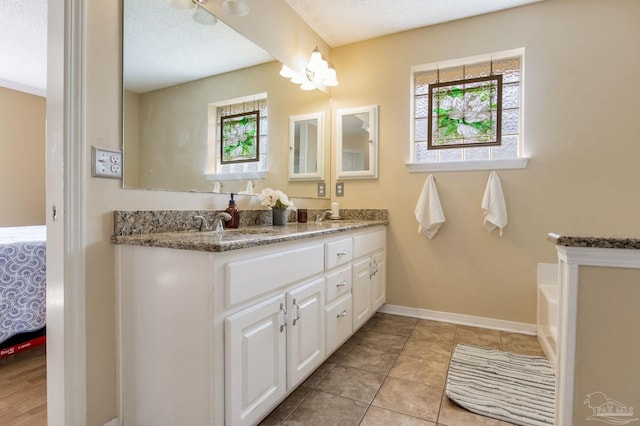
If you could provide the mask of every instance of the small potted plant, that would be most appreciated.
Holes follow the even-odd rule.
[[[279,190],[274,190],[270,188],[266,188],[258,195],[262,205],[268,207],[272,210],[273,224],[275,226],[283,226],[287,224],[288,214],[288,209],[295,209],[293,203],[286,194]]]

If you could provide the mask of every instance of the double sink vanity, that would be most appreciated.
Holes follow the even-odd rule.
[[[203,212],[115,212],[116,271],[118,285],[120,418],[123,424],[149,425],[153,424],[242,425],[256,424],[301,383],[372,316],[386,300],[386,211],[368,211],[344,215],[348,220],[295,223],[280,227],[249,226],[213,232],[190,231],[191,218]],[[175,221],[176,217],[186,219],[175,229],[155,223]]]

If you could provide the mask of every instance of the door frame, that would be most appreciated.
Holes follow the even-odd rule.
[[[81,425],[87,423],[86,378],[85,294],[85,203],[84,191],[86,176],[84,121],[85,102],[84,95],[85,80],[84,55],[84,20],[85,0],[48,0],[47,58],[46,157],[47,291],[47,414],[49,426]]]

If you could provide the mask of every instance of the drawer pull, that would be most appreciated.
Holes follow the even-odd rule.
[[[292,304],[295,306],[296,310],[296,319],[295,317],[292,321],[292,325],[295,326],[297,322],[300,318],[300,312],[299,314],[300,309],[299,305],[296,303],[296,299],[295,298],[292,300]]]
[[[337,318],[340,319],[338,318],[345,317],[347,315],[347,311],[345,310],[344,309],[341,313],[337,314]]]
[[[287,324],[286,323],[286,318],[287,312],[285,308],[283,303],[281,303],[280,306],[280,312],[281,310],[284,314],[284,320],[282,324],[280,326],[280,332],[282,333],[284,330]]]
[[[345,280],[344,280],[340,283],[336,284],[336,287],[343,287],[347,285],[347,281]]]
[[[343,251],[336,253],[338,257],[345,256],[348,254],[346,250],[343,250]]]

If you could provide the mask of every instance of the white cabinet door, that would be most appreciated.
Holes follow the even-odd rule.
[[[324,311],[325,289],[324,278],[319,278],[299,288],[287,293],[288,320],[287,341],[287,375],[288,389],[292,388],[305,378],[317,367],[322,363],[325,357],[325,332]]]
[[[326,350],[327,356],[333,352],[352,335],[352,297],[351,293],[347,293],[326,307]]]
[[[285,296],[281,295],[267,300],[228,317],[225,320],[225,390],[226,424],[237,426],[254,424],[264,413],[286,393],[286,349]]]
[[[372,273],[371,264],[371,259],[368,257],[354,263],[352,267],[353,271],[352,293],[353,295],[353,330],[355,331],[367,321],[372,314],[371,308],[372,296],[371,273]]]
[[[386,301],[386,251],[382,251],[372,256],[374,272],[372,279],[373,280],[372,287],[372,312],[375,313]]]

